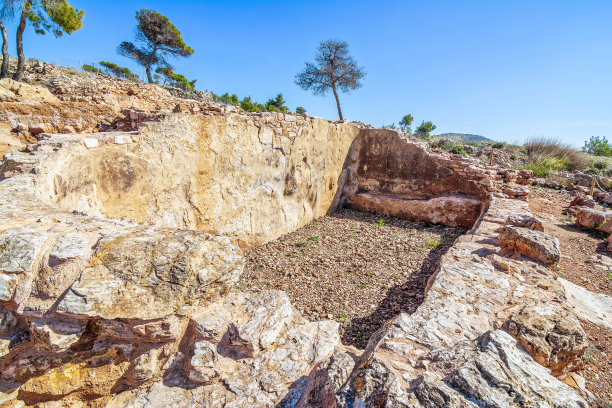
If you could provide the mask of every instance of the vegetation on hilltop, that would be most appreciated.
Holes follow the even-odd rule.
[[[4,0],[0,9],[0,17],[3,22],[11,20],[16,14],[20,13],[19,23],[16,34],[16,42],[18,58],[17,68],[12,79],[19,81],[23,78],[25,67],[25,58],[23,48],[23,37],[27,24],[31,24],[37,34],[43,35],[50,32],[57,37],[61,37],[64,33],[71,34],[82,27],[83,11],[73,8],[67,0]],[[0,72],[0,78],[8,77],[8,38],[4,24],[0,24],[3,40],[3,63]]]
[[[180,31],[172,24],[168,18],[153,10],[140,9],[136,14],[136,19],[138,23],[136,33],[136,41],[140,46],[130,42],[122,42],[119,46],[117,50],[120,55],[130,58],[145,68],[149,84],[154,82],[151,70],[152,66],[172,67],[168,62],[168,58],[178,56],[187,57],[193,54],[194,50],[187,45],[182,38]]]

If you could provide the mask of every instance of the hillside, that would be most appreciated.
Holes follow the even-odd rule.
[[[482,142],[494,142],[494,140],[488,138],[480,135],[471,134],[455,133],[444,133],[437,135],[439,138],[450,139],[465,143]]]

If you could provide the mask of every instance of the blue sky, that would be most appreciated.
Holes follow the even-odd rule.
[[[334,119],[338,117],[333,96],[314,96],[298,88],[293,81],[305,62],[311,60],[319,41],[336,37],[349,42],[352,55],[367,71],[363,87],[340,97],[345,117],[379,126],[399,121],[404,114],[411,113],[417,122],[430,119],[438,126],[435,133],[456,132],[479,134],[498,140],[517,142],[536,136],[553,136],[579,147],[592,135],[612,136],[612,1],[519,1],[459,1],[358,1],[196,1],[70,0],[75,7],[85,10],[84,29],[58,40],[51,36],[37,37],[29,27],[25,37],[25,55],[64,65],[109,60],[131,68],[138,67],[114,52],[121,41],[134,39],[135,11],[141,8],[154,9],[167,16],[182,31],[185,42],[197,51],[190,59],[175,59],[176,70],[191,79],[198,78],[198,89],[209,89],[219,93],[228,92],[264,101],[282,91],[290,107],[303,106],[313,115]],[[13,40],[10,50],[15,55]]]

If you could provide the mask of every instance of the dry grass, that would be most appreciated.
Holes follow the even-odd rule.
[[[562,142],[557,138],[538,137],[529,139],[524,145],[527,155],[527,168],[533,171],[536,177],[545,177],[552,173],[563,170],[575,171],[577,170],[582,171],[589,167],[589,163],[586,155],[582,152],[576,150]]]

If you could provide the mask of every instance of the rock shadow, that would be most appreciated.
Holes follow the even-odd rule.
[[[429,278],[439,270],[441,258],[453,245],[449,245],[431,249],[418,271],[413,272],[405,282],[400,285],[395,285],[388,289],[386,296],[377,306],[375,310],[368,316],[353,318],[350,323],[344,329],[341,340],[344,345],[354,346],[360,349],[365,349],[371,336],[389,321],[401,313],[413,314],[425,300],[425,291]]]

